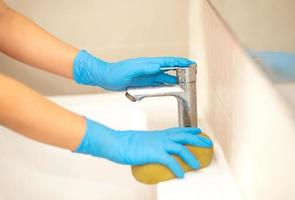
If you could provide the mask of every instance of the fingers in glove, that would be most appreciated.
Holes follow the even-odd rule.
[[[171,67],[176,66],[184,67],[188,66],[192,64],[195,64],[195,62],[185,58],[177,57],[152,57],[150,58],[141,58],[141,61],[146,62],[151,62],[159,64],[161,66],[167,66]]]
[[[171,140],[180,144],[186,144],[199,147],[203,147],[208,148],[212,147],[213,144],[211,140],[207,138],[197,135],[195,135],[187,133],[176,133],[172,134],[169,134],[169,137]]]
[[[199,128],[191,127],[184,127],[182,128],[177,127],[173,128],[170,128],[165,130],[172,134],[175,133],[188,133],[196,135],[201,133],[203,131]]]
[[[164,73],[161,73],[154,78],[154,82],[158,83],[169,84],[176,84],[177,82],[177,80],[175,76]]]
[[[170,169],[173,174],[175,174],[175,176],[179,178],[183,178],[184,176],[184,172],[180,165],[172,156],[167,153],[160,153],[162,154],[158,154],[158,163],[164,165]]]
[[[160,65],[156,63],[141,63],[143,64],[132,65],[128,65],[128,67],[126,67],[126,71],[130,73],[128,73],[130,77],[131,78],[136,78],[148,75],[155,75],[161,72]]]
[[[194,169],[198,169],[200,168],[200,164],[199,162],[188,149],[184,145],[173,143],[171,143],[167,148],[167,152],[171,154],[174,154],[178,156],[186,163],[192,168]]]

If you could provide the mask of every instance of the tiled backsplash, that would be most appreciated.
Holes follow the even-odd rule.
[[[295,199],[295,174],[291,173],[295,167],[295,159],[291,152],[295,152],[295,130],[292,117],[280,96],[254,61],[249,58],[233,34],[229,31],[224,23],[218,16],[208,2],[204,0],[190,0],[190,56],[198,61],[198,102],[199,110],[204,113],[207,121],[222,147],[228,162],[238,182],[245,199],[258,200]]]

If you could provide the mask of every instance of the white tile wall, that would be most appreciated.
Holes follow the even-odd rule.
[[[294,119],[283,100],[255,63],[247,57],[243,49],[234,36],[227,29],[210,6],[207,1],[190,0],[190,7],[191,14],[190,19],[190,56],[198,60],[199,65],[198,74],[198,101],[200,109],[205,113],[206,119],[223,149],[227,160],[241,189],[243,197],[250,200],[265,200],[286,199],[290,200],[295,198],[295,175],[294,171],[295,159],[292,152],[295,152],[295,134]]]

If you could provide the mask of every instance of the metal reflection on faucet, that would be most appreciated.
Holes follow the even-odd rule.
[[[146,87],[131,87],[127,88],[126,93],[126,97],[132,101],[139,101],[146,97],[169,96],[173,96],[177,98],[178,106],[178,117],[179,127],[197,127],[197,108],[196,85],[196,69],[197,65],[193,64],[188,67],[178,67],[172,68],[176,70],[177,84],[175,85],[169,85]]]

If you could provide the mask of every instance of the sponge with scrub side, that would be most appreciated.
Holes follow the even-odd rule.
[[[146,184],[156,184],[160,182],[165,181],[172,179],[177,177],[170,171],[170,169],[163,165],[159,164],[147,164],[143,165],[131,166],[132,173],[135,179],[140,182]],[[210,148],[199,147],[187,145],[185,145],[192,154],[197,158],[200,163],[200,168],[203,168],[209,165],[212,159],[213,155],[213,146]],[[193,170],[192,168],[185,163],[182,159],[175,155],[172,155],[181,166],[185,172],[188,172]],[[206,134],[202,133],[199,135],[210,139]]]

